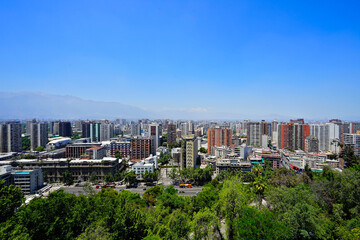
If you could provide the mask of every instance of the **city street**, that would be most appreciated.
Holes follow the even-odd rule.
[[[182,191],[185,193],[177,193],[181,196],[193,196],[195,195],[202,190],[202,187],[184,188],[175,187],[178,191]],[[146,188],[147,189],[151,187],[146,187],[140,186],[136,188],[128,188],[127,190],[125,186],[118,186],[113,190],[119,191],[126,190],[130,191],[134,193],[139,193],[141,197],[144,192],[145,192],[144,188]],[[61,188],[64,189],[65,192],[78,194],[83,193],[84,193],[83,188],[84,187],[75,187],[71,186],[69,187],[65,186]],[[93,190],[94,188],[95,192],[99,192],[102,190],[100,189],[96,189],[94,185]]]

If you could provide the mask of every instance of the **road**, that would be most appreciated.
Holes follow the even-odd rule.
[[[195,195],[202,190],[202,187],[184,188],[174,187],[179,191],[184,191],[184,193],[178,193],[178,195],[183,196],[193,196]],[[113,190],[119,191],[126,190],[130,191],[134,193],[139,193],[141,197],[145,191],[144,188],[145,187],[140,186],[137,188],[132,188],[126,189],[126,187],[122,186],[118,186]],[[81,193],[84,193],[82,187],[74,187],[70,186],[70,187],[65,186],[61,188],[65,190],[63,191],[70,193],[74,193],[77,195]],[[96,189],[94,185],[93,190],[94,188],[95,192],[99,192],[102,190],[100,189]],[[146,189],[147,189],[151,187],[146,187]]]

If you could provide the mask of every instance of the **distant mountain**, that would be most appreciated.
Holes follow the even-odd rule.
[[[56,95],[44,93],[32,92],[0,92],[0,119],[29,119],[33,118],[46,119],[95,119],[136,118],[140,118],[149,117],[149,114],[144,110],[137,107],[127,105],[116,102],[107,102],[87,100],[72,96],[64,95]]]

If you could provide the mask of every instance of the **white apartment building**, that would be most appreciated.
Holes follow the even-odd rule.
[[[334,142],[338,140],[339,140],[339,127],[337,124],[331,123],[326,123],[322,124],[310,124],[310,136],[312,136],[316,137],[319,141],[319,150],[322,151],[330,151],[328,150],[338,153],[339,151],[339,147],[337,143]]]

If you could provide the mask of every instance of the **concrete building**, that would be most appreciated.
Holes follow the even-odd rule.
[[[297,150],[299,149],[304,150],[305,148],[305,138],[309,136],[309,125],[305,124],[292,123],[288,123],[286,124],[282,124],[278,125],[278,148],[281,149],[290,149]]]
[[[355,155],[360,156],[360,134],[344,134],[344,144],[347,145],[351,146],[353,148]]]
[[[20,122],[12,121],[14,122],[8,122],[4,124],[0,124],[0,152],[21,152],[22,150],[22,139],[21,135],[22,129]]]
[[[183,161],[183,167],[188,168],[193,168],[197,165],[198,153],[198,148],[197,144],[198,142],[194,135],[191,135],[187,137],[183,137],[183,139],[185,142],[184,146],[185,146],[184,152],[184,156],[183,157],[185,161]]]
[[[248,145],[257,146],[261,146],[262,144],[262,131],[263,133],[262,127],[263,125],[259,122],[248,122],[247,125],[247,143]]]
[[[319,151],[328,151],[330,150],[334,152],[338,152],[339,148],[338,144],[334,144],[335,141],[339,141],[340,137],[339,133],[340,135],[339,125],[335,123],[326,123],[322,124],[310,124],[310,136],[313,136],[317,138],[319,142]]]
[[[11,173],[12,169],[11,165],[2,165],[4,166],[0,166],[0,181],[4,180],[5,181],[4,184],[6,186],[8,186],[13,183],[11,176]]]
[[[38,169],[42,169],[44,175],[48,178],[48,182],[61,182],[63,178],[63,173],[68,170],[72,173],[73,180],[78,180],[85,181],[89,180],[92,173],[95,173],[99,181],[103,181],[105,175],[110,173],[113,174],[117,171],[121,171],[124,167],[122,163],[122,159],[118,159],[109,157],[105,157],[102,159],[98,159],[94,160],[90,159],[86,160],[77,159],[69,161],[67,158],[57,159],[43,159],[39,161],[35,159],[24,159],[13,161],[4,161],[0,162],[0,166],[6,165],[10,165],[14,166],[13,169],[21,171],[26,171]],[[23,169],[20,169],[19,165],[21,162],[23,165]]]
[[[36,123],[36,119],[31,120],[27,121],[26,122],[26,135],[31,135],[31,127],[32,123]]]
[[[82,122],[81,125],[82,133],[82,137],[85,138],[90,138],[90,122]]]
[[[35,122],[31,123],[30,128],[31,150],[34,151],[37,147],[41,146],[45,148],[47,143],[48,143],[48,124],[46,123],[42,123]]]
[[[217,159],[216,162],[216,173],[218,174],[223,171],[230,171],[228,170],[236,171],[247,172],[251,172],[251,170],[252,166],[250,162],[245,160],[239,159]]]
[[[100,141],[101,137],[100,136],[100,125],[102,124],[98,123],[90,123],[90,138],[92,142],[96,142]]]
[[[35,170],[26,170],[16,171],[12,173],[13,181],[15,186],[20,187],[23,193],[26,194],[35,194],[36,190],[42,188],[43,184],[43,174],[41,169],[37,169]]]
[[[112,141],[110,144],[110,155],[111,157],[115,157],[115,154],[118,152],[123,158],[127,158],[130,157],[130,151],[131,147],[130,146],[130,142],[120,142]]]
[[[72,135],[72,130],[71,123],[66,121],[67,122],[59,122],[59,136],[66,137],[71,137]]]
[[[131,139],[130,140],[130,160],[141,160],[150,156],[151,152],[152,143],[152,140],[148,138],[133,138]]]
[[[176,142],[176,124],[172,123],[169,123],[168,126],[167,134],[168,134],[167,140],[167,144],[170,145],[175,144]]]
[[[114,136],[114,127],[113,123],[107,122],[100,124],[100,141],[110,141]]]
[[[151,123],[149,126],[149,136],[151,140],[151,154],[155,155],[156,154],[156,150],[160,145],[160,125],[157,123]]]
[[[207,149],[209,154],[211,153],[213,145],[214,146],[219,146],[217,147],[227,146],[233,148],[232,139],[232,131],[231,129],[217,128],[210,128],[212,129],[208,129],[208,149]]]
[[[106,155],[106,150],[104,146],[96,146],[89,148],[85,150],[85,154],[83,158],[83,156],[81,156],[81,159],[103,159]]]
[[[312,153],[319,152],[319,141],[316,137],[312,136],[305,138],[305,147],[304,151],[308,153]]]
[[[86,150],[93,147],[97,147],[101,146],[101,143],[75,143],[66,146],[66,157],[69,158],[79,158],[83,155],[85,154]]]
[[[158,156],[151,156],[153,155],[149,156],[149,157],[138,162],[133,165],[132,166],[132,171],[134,171],[138,178],[142,178],[143,175],[146,171],[149,172],[153,173],[157,168],[158,160]]]

